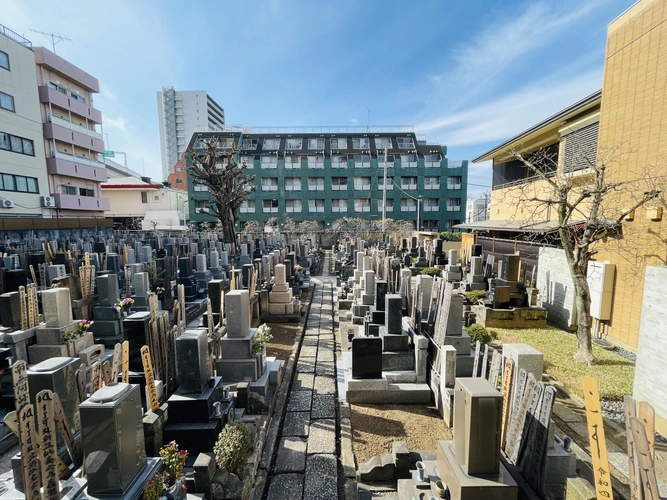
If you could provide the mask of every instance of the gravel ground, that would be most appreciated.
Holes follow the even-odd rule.
[[[391,441],[399,440],[406,441],[409,451],[435,450],[437,441],[452,439],[452,434],[434,407],[421,405],[383,405],[351,404],[351,421],[353,433],[353,450],[358,465],[369,460],[373,456],[391,452]]]

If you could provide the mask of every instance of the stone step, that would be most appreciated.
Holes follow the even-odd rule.
[[[389,383],[412,383],[416,382],[416,375],[415,371],[411,370],[395,370],[391,371],[383,371],[383,376],[387,379]]]
[[[410,351],[386,351],[382,353],[382,369],[387,371],[406,370],[414,370],[414,366],[415,362],[414,353]]]

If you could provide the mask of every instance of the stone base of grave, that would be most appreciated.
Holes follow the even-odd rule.
[[[121,318],[121,311],[114,311],[111,306],[97,306],[93,308],[93,318],[95,322],[102,321],[112,321]]]
[[[76,320],[70,323],[69,325],[53,327],[41,326],[37,327],[35,334],[36,334],[36,343],[42,345],[54,345],[63,343],[63,337],[64,335],[72,332],[78,328],[81,322]]]
[[[29,329],[16,331],[9,333],[4,333],[2,337],[2,342],[6,347],[10,349],[12,358],[14,361],[21,360],[28,362],[28,347],[33,341],[37,327],[34,327]]]
[[[476,323],[486,327],[511,328],[546,328],[547,324],[547,309],[539,307],[522,308],[494,309],[480,305],[472,305],[471,310],[476,314]]]
[[[252,343],[257,330],[256,328],[251,328],[248,334],[243,337],[230,337],[226,334],[220,339],[221,348],[222,359],[244,359],[252,357]]]
[[[246,359],[220,359],[216,360],[216,374],[224,379],[227,383],[244,382],[253,382],[257,380],[259,376],[258,372],[256,359],[254,357]]]
[[[207,385],[201,394],[182,394],[178,388],[168,400],[169,424],[194,423],[199,423],[208,422],[211,416],[214,412],[214,403],[222,401],[223,397],[225,383],[223,383],[223,377],[218,376],[211,379],[214,381],[211,387]]]
[[[210,452],[214,446],[221,429],[220,421],[208,421],[208,422],[174,424],[167,424],[163,430],[163,440],[166,442],[176,441],[180,449],[186,450],[194,455],[201,453]]]
[[[439,441],[437,448],[437,471],[445,484],[449,487],[451,498],[459,500],[471,500],[479,498],[493,498],[499,500],[516,500],[518,496],[518,486],[505,466],[501,461],[499,475],[470,476],[466,473],[462,466],[456,463],[453,450],[453,441]]]
[[[28,347],[28,352],[31,365],[44,361],[53,357],[79,357],[79,353],[93,346],[94,340],[92,332],[87,332],[76,339],[63,341],[62,336],[58,337],[57,333],[57,329],[48,329],[51,330],[56,330],[56,335],[46,335],[47,340],[55,340],[59,338],[60,342],[49,344],[40,341],[40,332],[38,328],[36,333],[38,342],[36,345],[32,345]],[[77,328],[79,322],[76,322]]]

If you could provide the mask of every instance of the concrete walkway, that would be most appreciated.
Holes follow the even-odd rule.
[[[268,500],[291,499],[338,499],[338,467],[340,452],[337,439],[336,374],[333,311],[333,292],[335,285],[335,278],[329,276],[332,263],[331,251],[326,251],[324,258],[322,277],[312,278],[316,285],[312,303],[296,365],[296,370],[289,394],[285,416],[279,440],[277,455],[269,481]]]

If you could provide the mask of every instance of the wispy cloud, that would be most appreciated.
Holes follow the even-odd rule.
[[[127,131],[127,122],[125,118],[121,116],[116,117],[118,118],[112,118],[104,115],[103,121],[104,127],[113,128],[125,132]]]

